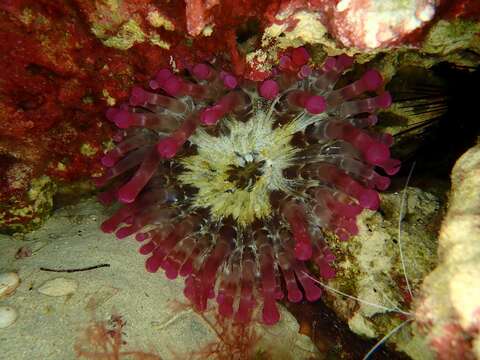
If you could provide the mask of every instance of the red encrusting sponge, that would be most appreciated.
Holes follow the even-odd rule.
[[[199,312],[205,310],[210,299],[215,299],[220,314],[242,323],[251,322],[259,305],[263,323],[271,325],[279,321],[278,300],[285,297],[294,303],[302,300],[317,301],[323,291],[311,278],[306,262],[315,263],[320,277],[327,279],[335,277],[334,258],[322,233],[326,230],[333,231],[342,241],[358,233],[356,218],[364,209],[377,210],[380,205],[379,191],[385,190],[390,184],[390,177],[378,174],[378,168],[389,176],[399,171],[400,161],[391,158],[389,149],[393,142],[391,135],[374,133],[368,129],[378,122],[376,112],[391,105],[391,95],[383,90],[383,78],[377,70],[369,70],[359,79],[343,87],[335,88],[336,81],[353,65],[353,59],[345,55],[327,58],[322,66],[314,67],[307,50],[301,46],[282,55],[272,77],[260,83],[240,79],[209,64],[198,63],[188,67],[191,76],[185,77],[168,69],[161,69],[149,83],[149,88],[133,87],[128,103],[109,109],[105,116],[121,130],[115,138],[116,147],[105,154],[102,160],[106,170],[103,176],[94,180],[99,187],[113,182],[109,189],[99,195],[101,203],[109,204],[115,200],[124,204],[100,226],[103,232],[115,234],[119,240],[134,234],[141,246],[138,252],[147,256],[146,269],[150,272],[164,271],[167,278],[185,277],[184,293]],[[190,139],[201,127],[219,136],[230,136],[222,130],[222,121],[227,117],[232,121],[256,121],[255,112],[259,107],[271,107],[272,127],[281,126],[295,119],[306,124],[297,134],[304,140],[289,144],[298,151],[283,176],[295,187],[289,192],[271,192],[270,199],[272,209],[269,217],[239,226],[229,213],[222,219],[211,219],[210,208],[192,207],[192,201],[200,190],[195,182],[186,185],[178,178],[187,171],[178,161],[199,151]],[[224,178],[235,183],[236,177],[230,174]],[[240,190],[245,191],[246,186],[238,185]]]

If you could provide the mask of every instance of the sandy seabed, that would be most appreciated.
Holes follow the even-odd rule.
[[[0,272],[17,272],[21,279],[21,283],[16,292],[0,301],[0,306],[6,305],[14,307],[18,313],[18,318],[13,325],[0,330],[0,359],[16,360],[39,359],[63,360],[76,359],[75,344],[81,344],[82,335],[93,321],[106,321],[114,315],[120,316],[125,324],[122,330],[125,348],[157,353],[162,359],[192,358],[204,349],[214,347],[222,341],[214,320],[207,321],[188,306],[183,295],[183,279],[169,280],[159,273],[153,275],[144,270],[144,257],[137,253],[138,243],[129,239],[118,241],[111,235],[102,233],[98,228],[108,213],[93,199],[88,199],[78,204],[57,210],[41,229],[20,237],[0,235]],[[270,327],[255,324],[255,333],[260,340],[256,342],[254,354],[263,353],[278,359],[306,359],[319,354],[309,338],[298,333],[298,324],[291,314],[282,308],[282,319],[276,326]],[[78,286],[73,293],[61,296],[50,296],[39,292],[43,285],[56,278],[72,279]],[[43,271],[39,268],[62,269],[75,269],[93,266],[107,263],[111,266],[84,271],[67,273]],[[15,255],[21,247],[31,251],[31,255],[17,259]],[[214,319],[215,310],[211,302],[212,311],[207,311],[206,318]]]

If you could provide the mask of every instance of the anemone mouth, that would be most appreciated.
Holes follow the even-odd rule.
[[[196,193],[192,198],[192,208],[208,208],[213,222],[220,222],[225,218],[231,217],[239,228],[244,228],[256,221],[269,219],[273,216],[270,196],[273,191],[291,192],[291,185],[283,173],[293,162],[293,157],[297,151],[291,143],[293,127],[274,127],[275,117],[271,111],[264,111],[265,105],[261,99],[252,98],[252,111],[245,115],[246,122],[232,116],[222,121],[222,130],[217,134],[211,135],[201,129],[189,139],[196,149],[196,154],[182,158],[178,161],[185,169],[178,178],[180,183],[196,189]]]
[[[272,325],[280,319],[275,301],[286,295],[289,301],[317,300],[322,292],[308,275],[306,261],[317,264],[319,275],[326,278],[334,277],[333,256],[323,235],[324,230],[332,230],[342,241],[357,233],[356,217],[364,208],[376,210],[380,204],[377,191],[387,188],[390,180],[376,171],[379,166],[390,175],[398,171],[399,161],[390,158],[391,137],[378,135],[366,129],[377,121],[374,112],[389,105],[389,94],[380,90],[382,79],[378,72],[370,71],[360,79],[342,88],[334,89],[337,79],[353,63],[348,57],[329,58],[321,69],[310,67],[308,53],[300,47],[281,58],[278,75],[259,84],[241,80],[205,64],[197,64],[190,69],[194,81],[173,74],[167,69],[161,70],[149,84],[150,90],[134,87],[129,103],[107,111],[107,117],[121,129],[118,145],[101,160],[107,168],[106,174],[95,182],[100,186],[112,181],[112,188],[101,194],[100,199],[106,203],[117,200],[125,205],[101,225],[104,232],[114,232],[119,239],[135,234],[136,240],[143,243],[138,252],[147,256],[146,269],[151,273],[163,269],[167,278],[186,277],[184,295],[192,301],[197,310],[205,310],[208,300],[215,297],[220,314],[240,322],[249,322],[258,303],[262,304],[262,322]],[[377,96],[370,96],[372,91],[378,91]]]

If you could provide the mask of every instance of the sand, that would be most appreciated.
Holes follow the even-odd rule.
[[[42,228],[23,236],[12,236],[0,235],[0,273],[13,271],[19,274],[22,282],[15,293],[0,301],[0,306],[12,306],[18,313],[18,318],[14,324],[0,331],[0,359],[18,360],[37,359],[65,360],[78,358],[75,353],[75,344],[89,345],[81,342],[82,334],[93,321],[106,321],[114,315],[120,316],[125,325],[122,330],[127,349],[131,349],[156,352],[163,359],[183,359],[192,358],[195,351],[199,358],[213,358],[205,353],[198,355],[203,350],[217,346],[227,348],[228,339],[216,333],[224,328],[215,323],[213,303],[205,318],[194,312],[183,296],[183,279],[167,280],[162,273],[150,274],[144,270],[144,257],[137,253],[138,244],[132,239],[117,240],[111,235],[102,233],[98,228],[108,213],[93,199],[87,199],[76,205],[58,209]],[[261,339],[256,342],[253,352],[257,358],[260,354],[269,355],[276,359],[304,359],[319,356],[309,337],[298,333],[298,322],[282,307],[282,320],[275,327],[254,326],[255,334]],[[43,271],[39,268],[66,269],[83,268],[100,264],[111,265],[86,271],[67,273]],[[237,342],[239,334],[230,329],[225,335]],[[18,259],[14,256],[21,247],[28,256]],[[50,286],[51,295],[42,293],[38,290]]]

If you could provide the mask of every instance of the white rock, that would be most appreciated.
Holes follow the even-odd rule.
[[[51,279],[46,282],[38,288],[38,292],[48,296],[58,297],[59,296],[65,296],[73,293],[77,290],[78,286],[78,282],[73,279],[63,278],[59,278]]]
[[[19,285],[20,283],[20,279],[17,273],[13,272],[10,272],[6,273],[0,273],[0,299],[8,296],[14,292]]]
[[[17,312],[13,307],[7,306],[0,306],[0,329],[5,328],[6,328],[11,325],[16,321],[18,314],[17,316]]]

